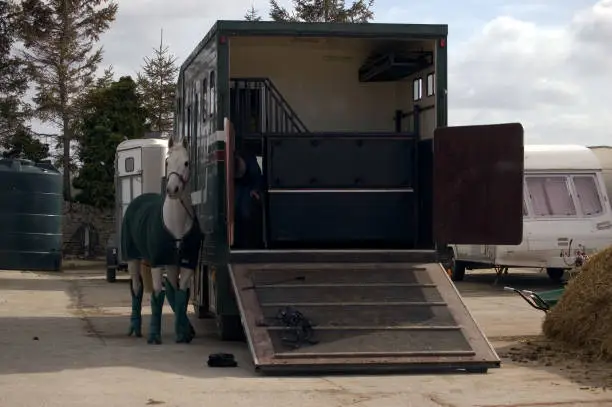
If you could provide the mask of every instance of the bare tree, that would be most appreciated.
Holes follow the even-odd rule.
[[[179,68],[176,63],[176,58],[169,53],[169,48],[163,45],[163,31],[159,47],[155,49],[152,57],[145,57],[142,72],[138,72],[137,79],[138,87],[147,116],[147,123],[151,131],[167,132],[172,130],[173,124],[175,102],[176,78]]]
[[[97,67],[102,60],[102,48],[96,46],[101,34],[106,31],[115,17],[119,6],[112,0],[23,0],[20,5],[21,35],[25,48],[22,55],[28,65],[36,91],[34,99],[37,115],[41,120],[53,123],[62,130],[58,142],[62,145],[63,153],[59,163],[63,167],[64,195],[67,200],[71,200],[71,142],[74,138],[74,123],[79,114],[79,98],[94,84]]]

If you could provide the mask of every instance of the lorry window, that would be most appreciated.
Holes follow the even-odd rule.
[[[208,83],[207,78],[204,78],[202,82],[202,89],[201,108],[201,112],[202,122],[206,122],[208,114]]]
[[[535,216],[540,217],[559,217],[576,216],[576,208],[569,190],[566,176],[531,176],[526,178],[527,187],[532,204]]]
[[[577,195],[578,200],[582,209],[583,214],[589,216],[601,214],[603,211],[603,206],[601,202],[599,192],[594,177],[589,175],[583,176],[574,176],[573,180]]]
[[[188,107],[187,108],[187,126],[186,124],[187,130],[187,142],[190,143],[191,141],[192,120],[191,115],[191,106],[190,106]]]
[[[433,96],[435,93],[435,82],[434,78],[435,78],[434,73],[431,73],[427,75],[427,96]]]
[[[413,81],[413,97],[414,101],[418,101],[422,99],[422,94],[423,80],[422,78],[418,78]]]
[[[215,76],[215,72],[213,69],[209,74],[209,108],[209,116],[212,117],[215,113],[216,100],[215,87],[216,89],[215,83],[216,85]]]

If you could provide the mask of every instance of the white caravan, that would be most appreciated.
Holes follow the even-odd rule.
[[[116,151],[115,168],[115,187],[116,203],[115,218],[116,226],[114,238],[107,248],[107,281],[111,282],[115,281],[117,269],[125,268],[125,263],[122,259],[120,247],[120,235],[122,218],[130,202],[135,198],[143,193],[160,193],[165,172],[165,160],[167,152],[168,140],[164,138],[144,138],[127,140],[119,144]]]
[[[576,250],[584,248],[587,255],[612,245],[612,213],[602,171],[602,166],[595,153],[585,146],[567,145],[526,145],[524,149],[525,159],[525,174],[523,212],[524,216],[522,244],[516,246],[500,245],[450,245],[451,259],[449,266],[452,279],[456,281],[462,280],[466,270],[495,267],[499,269],[516,268],[544,268],[552,280],[561,280],[564,271],[573,267]]]

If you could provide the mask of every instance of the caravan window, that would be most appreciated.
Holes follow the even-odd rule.
[[[566,176],[531,176],[526,178],[527,188],[532,204],[535,216],[542,217],[563,217],[576,215],[576,208],[569,190]]]
[[[589,175],[584,175],[582,176],[574,176],[573,181],[579,203],[581,207],[583,214],[589,216],[600,214],[603,212],[603,206],[601,202],[599,193],[596,182],[594,177]]]

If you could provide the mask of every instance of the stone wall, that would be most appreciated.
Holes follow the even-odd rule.
[[[63,213],[63,254],[65,258],[77,257],[82,258],[92,258],[104,256],[108,239],[115,230],[114,210],[100,210],[93,207],[77,203],[72,203],[64,202]]]

